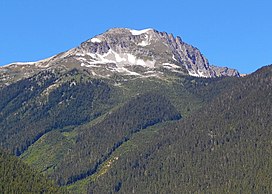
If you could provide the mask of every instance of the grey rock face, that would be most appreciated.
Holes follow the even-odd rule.
[[[217,77],[226,76],[234,76],[238,77],[237,76],[239,77],[240,75],[238,71],[237,70],[226,67],[210,66],[215,73],[216,78]]]
[[[153,29],[138,30],[134,30],[123,28],[114,28],[84,42],[77,47],[47,59],[41,61],[29,63],[17,63],[6,66],[0,68],[0,74],[10,72],[15,68],[17,73],[21,71],[20,77],[26,77],[30,75],[32,71],[36,72],[40,70],[51,68],[62,68],[67,69],[76,67],[86,69],[94,75],[92,76],[109,77],[115,74],[138,76],[161,76],[165,70],[183,74],[188,74],[192,76],[203,77],[236,76],[240,74],[235,70],[224,67],[211,66],[208,61],[201,53],[198,49],[182,41],[181,37],[175,37],[171,34],[164,32],[160,32]],[[28,68],[31,67],[31,71],[27,71]],[[6,75],[4,79],[9,79]],[[24,68],[19,69],[24,66]]]
[[[187,73],[193,76],[206,77],[229,76],[239,76],[238,72],[229,68],[210,66],[208,60],[202,55],[198,49],[182,41],[180,37],[175,38],[172,34],[168,34],[165,32],[159,32],[153,29],[148,29],[139,31],[121,28],[114,28],[83,43],[76,49],[76,53],[89,53],[93,58],[93,63],[104,63],[108,61],[114,63],[119,67],[140,65],[144,67],[156,69],[157,68],[167,68],[175,71],[182,70],[183,73]],[[109,55],[103,57],[104,60],[99,59],[102,57],[95,57],[95,54],[102,55]]]

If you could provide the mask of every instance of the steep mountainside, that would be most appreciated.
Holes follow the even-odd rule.
[[[187,118],[178,122],[168,124],[155,129],[149,129],[150,136],[146,131],[145,139],[136,136],[126,146],[120,148],[119,152],[125,149],[131,150],[112,165],[105,175],[98,178],[89,185],[89,191],[95,193],[99,192],[106,193],[110,192],[131,193],[232,193],[269,193],[272,189],[271,163],[272,159],[271,133],[272,129],[271,115],[272,111],[272,66],[270,65],[259,70],[253,74],[238,80],[224,92],[198,111]]]
[[[63,74],[48,71],[42,72],[28,79],[23,80],[4,88],[0,92],[1,99],[3,99],[0,103],[1,112],[0,113],[0,129],[1,135],[0,139],[3,146],[12,150],[16,155],[20,155],[30,145],[46,133],[56,129],[62,129],[68,126],[74,126],[81,125],[103,114],[118,101],[114,90],[107,84],[99,80],[92,80],[83,73],[79,73],[76,69]]]
[[[271,71],[272,67],[268,66],[251,75],[241,78],[232,77],[224,78],[199,78],[172,72],[163,77],[134,78],[114,75],[113,79],[92,77],[89,72],[81,69],[74,69],[66,71],[62,69],[49,69],[0,89],[1,100],[0,105],[0,138],[1,146],[18,156],[37,171],[42,173],[73,193],[107,193],[111,192],[130,193],[154,193],[223,192],[265,192],[271,189],[271,176],[267,172],[271,171],[270,145],[271,133]]]
[[[121,28],[113,28],[102,34],[88,40],[77,47],[49,58],[37,62],[21,63],[14,63],[0,68],[0,84],[2,87],[20,79],[29,77],[41,71],[48,69],[63,69],[68,70],[76,67],[87,71],[94,77],[111,78],[115,75],[127,75],[135,77],[150,77],[155,76],[160,77],[164,77],[168,71],[172,72],[200,77],[240,76],[237,71],[226,67],[219,67],[211,66],[208,61],[201,53],[198,49],[182,41],[180,37],[175,37],[171,34],[164,32],[159,32],[153,29],[140,30],[140,31]]]
[[[140,135],[151,126],[159,126],[164,123],[187,117],[205,103],[211,100],[221,92],[217,84],[226,80],[221,78],[215,79],[209,79],[173,74],[163,79],[156,77],[132,79],[102,79],[92,78],[89,73],[83,70],[74,69],[69,71],[57,70],[45,70],[29,78],[24,79],[5,87],[0,90],[1,102],[0,120],[1,146],[9,150],[37,170],[57,181],[59,185],[68,186],[76,193],[81,189],[85,190],[88,183],[77,188],[77,184],[100,175],[107,163],[121,156],[113,157],[120,148],[125,145],[136,135]]]

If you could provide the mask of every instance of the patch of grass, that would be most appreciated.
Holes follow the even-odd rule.
[[[67,136],[68,132],[66,132],[66,136],[61,133],[62,132],[56,131],[51,131],[40,138],[39,140],[29,147],[27,151],[23,153],[20,157],[25,162],[33,167],[40,172],[42,172],[46,174],[50,174],[50,173],[63,157],[72,147],[74,143],[72,139],[72,135]]]

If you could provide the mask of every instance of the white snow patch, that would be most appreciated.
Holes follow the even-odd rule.
[[[127,54],[128,58],[128,62],[132,64],[136,64],[136,56],[135,56],[131,54]]]
[[[151,44],[149,41],[143,41],[138,44],[138,45],[143,47],[147,46]]]
[[[114,86],[121,86],[123,84],[119,83],[114,83]]]
[[[205,75],[205,73],[201,71],[197,70],[199,69],[196,70],[192,69],[194,70],[189,70],[187,69],[189,73],[189,75],[196,77],[203,77],[207,78],[211,76],[207,75]]]
[[[70,88],[72,86],[76,86],[77,85],[75,81],[74,81],[70,83]]]
[[[146,66],[148,67],[151,66],[147,63],[148,62],[141,59],[138,59],[136,63],[136,64],[142,66]]]
[[[114,53],[116,61],[117,62],[121,62],[126,60],[119,55],[120,54]]]
[[[150,29],[138,30],[131,30],[129,31],[133,34],[131,35],[140,35],[147,32],[153,30],[149,28]]]
[[[94,63],[91,64],[90,62],[89,64],[84,66],[89,67],[91,67],[100,68],[101,66],[93,64]],[[101,63],[95,63],[98,64],[103,64]]]
[[[93,38],[92,37],[91,42],[96,43],[101,43],[102,41],[98,38],[94,37],[96,38]]]
[[[139,65],[150,68],[154,68],[155,66],[156,61],[155,60],[151,61],[149,60],[145,61],[141,59],[138,59],[137,61],[137,65]]]
[[[77,59],[81,61],[87,61],[87,59],[82,57],[78,57]]]
[[[205,75],[203,74],[205,73],[198,71],[199,76],[202,77],[208,77]]]
[[[127,69],[123,67],[119,68],[114,69],[117,70],[115,71],[126,73],[126,75],[129,75],[142,76],[138,73],[130,71]]]
[[[111,50],[110,50],[112,54],[113,54],[116,61],[117,63],[118,61],[118,63],[127,61],[127,59],[123,56],[122,56],[119,54]]]
[[[125,54],[127,55],[128,63],[131,65],[138,65],[151,68],[155,68],[154,67],[156,61],[154,61],[146,60],[146,61],[142,59],[139,59],[135,56],[131,54]]]
[[[84,66],[88,66],[92,67],[90,65],[102,64],[113,63],[117,65],[118,67],[122,67],[126,65],[139,65],[144,67],[153,68],[156,62],[155,60],[145,60],[138,58],[135,56],[129,53],[118,53],[110,49],[107,53],[101,54],[103,55],[96,53],[85,53],[85,55],[87,55],[91,57],[93,59],[89,60],[86,60],[86,59],[82,57],[80,57],[76,58],[82,62],[87,63],[89,64],[87,65]]]
[[[77,52],[79,53],[74,54],[79,57],[84,57],[86,55],[82,53]]]
[[[188,71],[189,73],[189,75],[196,77],[200,77],[200,75],[195,72]]]
[[[92,53],[87,53],[85,54],[95,59],[97,58],[97,55]]]
[[[177,61],[177,60],[173,54],[172,59],[176,61]]]
[[[180,68],[180,67],[174,64],[167,63],[163,63],[163,66],[166,68],[172,69],[173,68]]]
[[[99,54],[95,53],[97,54],[92,53],[88,53],[86,54],[90,56],[96,61],[90,62],[88,63],[91,64],[103,64],[110,63],[114,63],[117,61],[107,59],[107,57],[106,59],[107,55],[112,54],[111,50],[109,50],[109,52],[104,54],[104,55]]]

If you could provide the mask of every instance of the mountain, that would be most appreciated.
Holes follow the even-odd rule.
[[[12,181],[13,170],[18,174],[18,182],[28,180],[19,185],[36,185],[36,178],[28,179],[30,171],[45,177],[42,181],[52,180],[67,192],[76,193],[268,193],[272,190],[271,163],[272,159],[271,140],[271,116],[272,66],[266,66],[251,74],[242,77],[234,70],[210,65],[197,49],[170,35],[150,29],[138,31],[126,29],[111,29],[105,33],[97,36],[83,43],[78,47],[39,62],[9,65],[1,68],[2,76],[0,91],[0,157],[1,167],[8,175],[0,189],[8,190],[14,185]],[[25,191],[22,187],[18,187],[18,191]],[[54,185],[48,186],[59,191]],[[8,150],[2,155],[2,149]],[[18,164],[18,169],[12,161]]]
[[[19,63],[14,63],[0,68],[0,83],[2,86],[17,80],[28,77],[46,69],[68,69],[77,68],[84,69],[90,73],[93,77],[104,78],[109,78],[115,75],[119,75],[145,78],[154,76],[163,77],[169,72],[171,72],[199,77],[239,76],[238,71],[224,67],[218,67],[210,65],[207,59],[201,53],[198,49],[182,41],[181,37],[175,37],[171,34],[164,32],[159,32],[153,29],[138,30],[134,30],[123,28],[114,28],[100,35],[94,37],[82,43],[80,46],[54,56],[50,58],[35,62]]]

